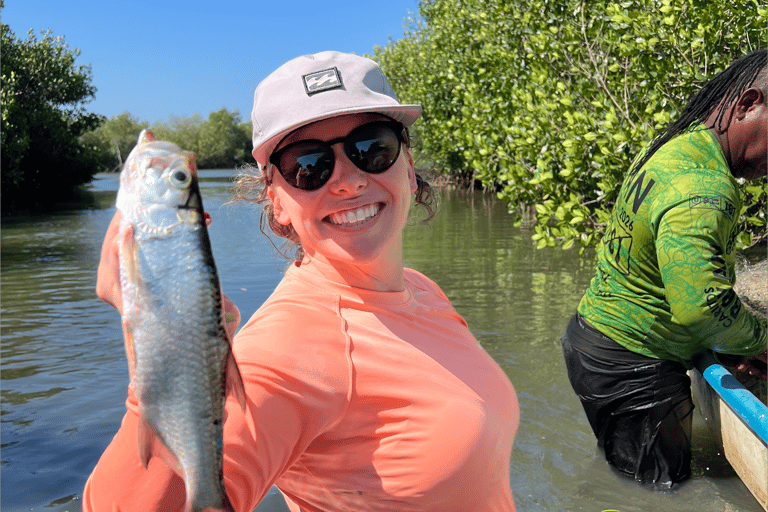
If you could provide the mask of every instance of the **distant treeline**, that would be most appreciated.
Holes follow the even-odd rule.
[[[206,121],[198,114],[187,117],[172,116],[168,121],[151,125],[126,112],[105,120],[99,127],[83,134],[79,140],[97,155],[99,170],[103,172],[118,171],[131,150],[135,145],[141,130],[150,128],[160,140],[166,140],[177,144],[181,149],[195,152],[198,168],[231,168],[247,162],[254,163],[251,154],[251,122],[242,122],[238,111],[230,111],[223,107],[220,111],[211,113]]]
[[[95,96],[90,65],[75,65],[80,49],[70,49],[61,36],[55,37],[48,31],[42,31],[39,38],[31,29],[25,39],[17,38],[7,25],[1,23],[2,71],[2,93],[0,99],[2,126],[0,143],[2,168],[2,213],[53,210],[61,204],[83,196],[81,186],[90,182],[97,172],[117,171],[135,144],[141,130],[150,126],[127,112],[111,118],[88,112],[85,107]],[[172,141],[183,149],[195,152],[199,168],[229,168],[251,161],[251,122],[241,122],[240,113],[223,108],[204,119],[198,114],[188,117],[171,117],[168,121],[151,126],[160,139]],[[0,0],[0,10],[5,4]]]

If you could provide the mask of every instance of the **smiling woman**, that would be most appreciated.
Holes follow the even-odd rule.
[[[352,266],[353,271],[346,271],[348,276],[361,275],[364,280],[355,283],[358,287],[388,291],[402,290],[402,233],[410,208],[410,196],[417,188],[412,158],[409,149],[401,153],[398,148],[402,143],[394,136],[389,142],[396,148],[389,151],[392,157],[383,171],[375,173],[361,170],[373,161],[366,158],[363,164],[351,165],[352,159],[339,158],[339,165],[333,166],[333,149],[329,146],[330,165],[326,173],[328,182],[317,190],[305,191],[292,184],[290,178],[286,179],[282,170],[272,173],[267,191],[276,221],[283,226],[291,226],[297,233],[305,256],[315,264],[337,268],[341,264]],[[349,133],[345,144],[350,144],[351,138],[375,129],[377,116],[370,114],[351,114],[316,122],[293,132],[286,140],[304,139],[309,140]],[[323,173],[322,169],[314,168],[307,172]],[[362,274],[358,271],[363,265],[367,268]]]
[[[276,234],[295,244],[294,258],[300,262],[306,253],[295,228],[291,222],[279,222],[275,213],[275,201],[270,195],[275,189],[272,185],[276,168],[283,182],[299,190],[312,191],[322,188],[331,178],[336,159],[333,146],[343,141],[344,153],[357,169],[369,174],[380,174],[396,165],[402,152],[413,168],[408,127],[380,114],[363,114],[371,122],[362,124],[343,137],[329,138],[330,130],[340,131],[338,125],[344,123],[350,126],[356,123],[355,116],[340,114],[332,118],[308,124],[305,128],[286,135],[279,142],[279,148],[271,154],[260,170],[254,168],[240,176],[236,184],[235,198],[239,200],[251,200],[264,205],[261,221],[262,232],[268,227]],[[434,214],[435,200],[431,186],[414,170],[412,174],[416,184],[415,203],[426,210],[427,215],[423,222],[427,222]],[[354,213],[349,209],[343,209],[331,214],[329,220],[336,224],[350,224],[376,215],[384,204],[373,204]],[[314,136],[324,140],[314,140]]]
[[[416,176],[406,130],[421,114],[419,105],[402,105],[378,66],[367,58],[335,52],[326,52],[290,60],[256,87],[252,117],[256,175],[240,179],[240,196],[254,195],[266,205],[263,216],[276,233],[299,245],[299,254],[276,289],[233,339],[233,353],[244,385],[247,405],[243,411],[235,400],[226,400],[223,434],[224,484],[233,510],[251,511],[275,484],[293,511],[377,510],[421,510],[513,512],[515,508],[510,486],[510,454],[520,417],[516,393],[503,370],[480,345],[441,289],[424,275],[403,266],[403,235],[413,196],[431,212],[430,188]],[[84,495],[84,510],[182,510],[185,498],[178,475],[161,461],[144,469],[137,459],[136,412],[129,408],[119,432],[90,477]],[[98,288],[107,289],[119,279],[109,261],[116,251],[112,237],[106,238]]]

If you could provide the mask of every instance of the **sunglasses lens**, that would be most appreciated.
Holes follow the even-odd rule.
[[[289,184],[298,189],[310,191],[319,189],[331,178],[335,161],[332,145],[343,141],[346,155],[356,167],[366,172],[374,174],[382,173],[391,167],[399,156],[402,140],[399,134],[402,129],[401,125],[389,122],[373,122],[354,129],[347,137],[326,142],[318,141],[299,141],[275,152],[269,160],[276,166],[283,177]]]
[[[345,141],[345,151],[350,160],[359,168],[369,173],[381,173],[390,168],[398,158],[400,151],[400,139],[397,134],[389,124],[374,123],[362,127],[357,131],[352,133]]]
[[[282,153],[277,166],[281,173],[288,183],[299,189],[306,190],[315,190],[320,188],[329,180],[333,170],[334,162],[333,152],[326,146],[314,143],[304,143],[292,146]]]

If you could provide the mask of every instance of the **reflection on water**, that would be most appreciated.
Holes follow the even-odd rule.
[[[514,228],[504,205],[486,195],[467,192],[444,192],[437,215],[427,227],[414,222],[406,228],[405,263],[435,279],[468,322],[475,336],[508,374],[517,391],[521,408],[521,423],[512,454],[511,483],[518,511],[648,511],[667,510],[709,512],[762,510],[713,446],[713,440],[696,416],[694,447],[694,478],[675,492],[664,494],[649,492],[613,474],[596,453],[595,441],[566,376],[558,339],[593,271],[591,255],[578,257],[575,251],[534,250],[529,231]],[[44,217],[2,220],[2,298],[0,324],[2,331],[2,461],[2,510],[80,511],[79,498],[87,476],[118,427],[123,414],[127,373],[118,314],[94,297],[95,275],[103,235],[113,214],[117,175],[102,175],[91,185],[95,207]],[[204,201],[214,220],[210,234],[224,290],[241,309],[244,320],[269,296],[286,265],[258,230],[258,212],[252,205],[226,205],[230,195],[226,185],[233,171],[202,171]],[[286,510],[273,489],[258,510],[275,512]]]

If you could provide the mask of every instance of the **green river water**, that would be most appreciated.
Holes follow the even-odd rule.
[[[697,414],[694,421],[694,478],[671,493],[649,492],[614,474],[603,462],[580,405],[567,380],[558,340],[593,272],[593,255],[555,249],[536,250],[526,228],[514,228],[506,206],[485,193],[443,190],[437,215],[427,227],[415,222],[406,228],[405,264],[426,274],[440,285],[482,345],[506,371],[518,394],[522,417],[511,458],[511,485],[518,511],[654,512],[659,511],[719,512],[758,512],[762,510],[715,447],[714,440]],[[101,242],[114,210],[117,175],[99,175],[91,187],[93,202],[88,206],[46,216],[3,219],[1,247],[2,410],[1,485],[0,507],[4,511],[80,512],[80,498],[86,478],[120,424],[128,381],[118,313],[95,298],[94,289]],[[275,289],[286,263],[258,230],[259,211],[249,204],[229,205],[228,180],[235,171],[201,171],[205,206],[214,219],[210,232],[224,291],[248,318]],[[286,510],[274,488],[257,510],[274,512]]]

